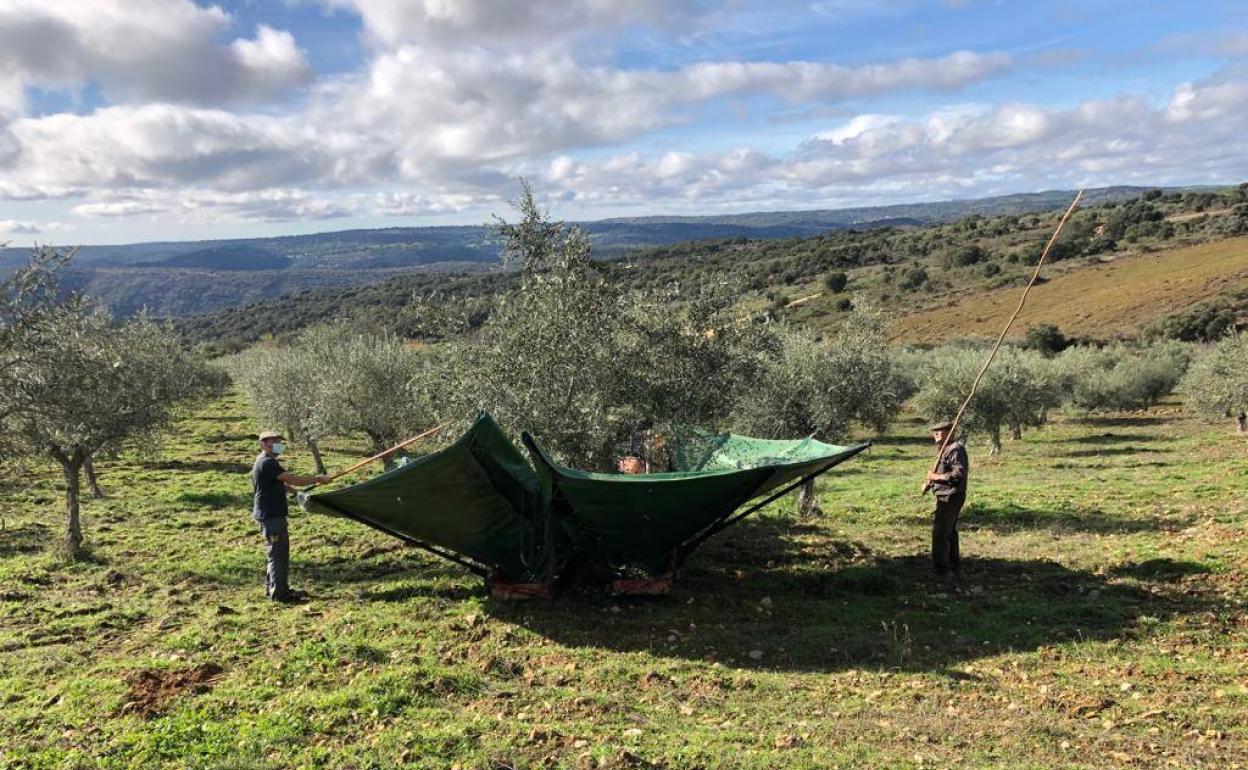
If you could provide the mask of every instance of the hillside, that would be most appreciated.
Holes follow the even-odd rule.
[[[492,226],[441,226],[352,230],[280,237],[215,241],[162,242],[104,246],[84,245],[76,253],[77,286],[123,315],[144,307],[158,316],[191,315],[266,300],[290,292],[378,283],[402,271],[465,272],[492,267],[498,263],[500,244]],[[611,219],[577,223],[589,232],[597,256],[615,259],[645,249],[695,241],[728,240],[768,241],[809,238],[836,231],[923,226],[955,220],[970,215],[993,216],[1058,209],[1073,194],[1064,190],[990,198],[830,210],[763,212],[714,216],[659,216]],[[1090,192],[1091,202],[1120,201],[1140,194],[1144,188],[1115,187]],[[0,271],[12,268],[28,257],[26,249],[0,249]],[[223,270],[252,272],[253,280],[220,275]],[[212,285],[198,302],[199,288]]]
[[[827,330],[834,329],[855,302],[868,301],[901,318],[1000,293],[1025,282],[1056,222],[1056,212],[970,217],[933,225],[838,230],[803,238],[767,239],[732,238],[682,243],[641,249],[599,264],[602,272],[633,291],[686,296],[711,292],[736,305],[742,318],[767,316]],[[407,335],[420,335],[420,321],[406,310],[415,294],[437,294],[438,302],[480,316],[513,284],[509,275],[492,271],[476,275],[403,275],[374,286],[315,291],[266,300],[261,306],[242,306],[178,322],[194,342],[235,350],[265,336],[279,335],[334,318],[351,317]],[[1248,186],[1223,190],[1167,194],[1156,190],[1127,201],[1086,206],[1075,213],[1044,270],[1047,278],[1081,273],[1150,252],[1208,244],[1248,234]],[[1233,275],[1218,281],[1216,271],[1240,269],[1233,262],[1217,261],[1205,276],[1211,283],[1191,300],[1237,286]],[[1141,314],[1159,318],[1180,306],[1184,288],[1170,305],[1143,303]],[[1113,336],[1116,329],[1097,329],[1093,332]]]
[[[1068,335],[1098,339],[1131,336],[1159,319],[1184,310],[1194,304],[1248,286],[1248,236],[1100,262],[1058,276],[1034,288],[1012,334],[1020,338],[1029,326],[1044,323],[1057,324]],[[944,306],[905,315],[895,322],[892,335],[897,341],[934,343],[964,336],[991,336],[999,332],[1017,305],[1020,293],[1017,289],[999,289],[952,300]]]

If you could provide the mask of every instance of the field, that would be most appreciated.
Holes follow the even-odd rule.
[[[188,415],[158,453],[104,462],[100,472],[109,497],[84,508],[91,559],[66,565],[53,552],[63,514],[52,474],[0,499],[0,766],[8,768],[543,768],[1244,767],[1248,762],[1248,553],[1243,436],[1189,417],[1174,400],[1146,413],[1059,419],[991,459],[972,445],[972,491],[961,534],[968,574],[957,590],[933,580],[925,558],[928,504],[916,488],[933,450],[916,420],[903,420],[876,446],[819,482],[824,518],[795,521],[789,499],[722,535],[693,557],[669,598],[619,601],[597,591],[575,592],[550,603],[500,604],[487,599],[477,578],[350,522],[298,514],[292,521],[294,583],[314,596],[305,606],[273,606],[262,598],[262,544],[248,516],[252,425],[234,398]],[[330,446],[331,468],[358,458],[360,446]],[[1233,260],[1243,240],[1212,246]],[[307,453],[295,451],[289,465],[308,471]],[[1107,265],[1106,281],[1127,271]]]
[[[1159,252],[1121,258],[1062,274],[1034,289],[1014,329],[1020,338],[1030,325],[1055,322],[1065,332],[1074,336],[1102,339],[1134,335],[1151,322],[1215,295],[1248,285],[1248,238],[1239,237]],[[894,339],[905,342],[918,341],[938,343],[956,336],[995,336],[1016,307],[1021,290],[1014,287],[982,293],[898,318],[891,332]]]

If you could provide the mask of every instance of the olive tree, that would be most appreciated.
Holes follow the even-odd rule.
[[[981,434],[987,437],[992,456],[1002,452],[1001,429],[1008,426],[1014,438],[1021,438],[1023,426],[1041,426],[1047,419],[1048,412],[1062,402],[1062,382],[1055,368],[1040,353],[1006,346],[998,354],[986,371],[960,425],[968,435]],[[972,348],[948,346],[931,351],[925,358],[918,373],[917,391],[911,403],[917,411],[932,420],[949,419],[955,415],[983,364],[985,353]]]
[[[118,451],[123,445],[146,443],[171,421],[176,403],[217,386],[220,382],[201,362],[186,352],[172,329],[143,317],[117,325],[104,310],[93,309],[77,297],[61,302],[50,292],[26,298],[39,306],[22,312],[39,314],[39,323],[26,324],[6,339],[6,358],[0,386],[0,411],[6,443],[28,456],[41,456],[54,460],[63,471],[66,500],[65,551],[73,558],[81,553],[83,541],[80,512],[81,471],[94,456]]]
[[[435,345],[429,356],[435,363],[422,381],[428,397],[448,419],[465,419],[479,410],[489,410],[507,430],[532,432],[561,462],[598,470],[611,469],[616,445],[638,430],[668,430],[683,424],[718,424],[727,415],[744,361],[733,352],[753,331],[724,319],[724,305],[709,294],[628,294],[607,270],[593,261],[589,240],[582,230],[552,221],[538,207],[527,184],[516,202],[519,222],[498,224],[507,263],[519,269],[519,287],[500,298],[487,320],[476,331]]]
[[[903,397],[904,381],[887,346],[885,317],[865,304],[859,304],[833,339],[823,341],[800,329],[784,328],[774,334],[774,343],[757,376],[735,405],[733,424],[736,430],[755,436],[774,438],[810,435],[829,441],[845,440],[854,421],[862,422],[878,432],[884,431],[894,418]],[[802,516],[815,512],[813,483],[807,483],[799,495],[798,510]]]
[[[300,352],[289,375],[292,381],[298,379],[299,396],[307,395],[310,412],[299,429],[306,436],[362,434],[368,438],[374,453],[379,453],[402,440],[430,426],[434,419],[430,405],[418,384],[426,374],[428,363],[425,356],[396,336],[384,333],[361,332],[344,322],[311,329],[300,336],[296,346]],[[384,459],[388,468],[394,463],[389,455]],[[303,419],[302,411],[291,415]]]
[[[268,344],[258,345],[230,359],[228,367],[232,379],[245,395],[254,416],[262,423],[282,429],[292,440],[303,441],[309,449],[315,463],[317,474],[327,474],[313,421],[313,406],[316,401],[316,380],[311,372],[316,363],[314,350],[301,346],[280,346]]]
[[[1069,348],[1056,359],[1068,390],[1068,402],[1074,409],[1085,412],[1126,410],[1148,408],[1173,391],[1180,381],[1190,361],[1189,347],[1182,343],[1168,342],[1139,348],[1118,344],[1101,348],[1085,347]]]
[[[1248,421],[1244,414],[1248,411],[1248,335],[1237,332],[1231,332],[1194,361],[1181,383],[1181,392],[1186,396],[1188,404],[1197,412],[1211,418],[1235,416],[1239,432],[1244,432]]]

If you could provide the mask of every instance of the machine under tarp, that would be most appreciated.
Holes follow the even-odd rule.
[[[588,472],[561,466],[528,433],[522,437],[532,459],[532,466],[488,414],[482,413],[468,431],[451,445],[366,481],[339,490],[310,493],[301,499],[306,510],[351,518],[452,559],[502,582],[548,584],[573,573],[605,579],[668,577],[702,540],[720,529],[743,504],[792,482],[820,474],[870,446],[836,446],[814,440],[772,441],[725,434],[694,433],[670,448],[671,472],[634,475]]]
[[[672,449],[672,464],[676,471],[634,475],[586,472],[557,464],[527,432],[522,438],[535,461],[545,497],[549,500],[556,517],[567,523],[570,538],[583,545],[599,575],[612,579],[652,577],[671,573],[708,533],[745,503],[793,481],[826,471],[870,445],[834,446],[810,438],[793,441],[764,440],[729,434],[693,434]]]

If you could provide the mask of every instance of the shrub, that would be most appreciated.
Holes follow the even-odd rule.
[[[974,265],[982,261],[987,257],[987,253],[981,246],[972,244],[955,249],[947,254],[944,260],[945,267],[958,267]]]
[[[925,285],[928,281],[929,277],[926,271],[923,267],[915,265],[905,269],[902,274],[898,284],[903,290],[913,291],[918,289]]]
[[[848,275],[844,272],[838,271],[826,274],[823,281],[824,288],[835,294],[844,291],[848,282]]]
[[[1064,350],[1071,345],[1071,340],[1065,336],[1055,324],[1047,323],[1033,326],[1028,329],[1026,335],[1025,348],[1039,352],[1047,356],[1051,356]]]

